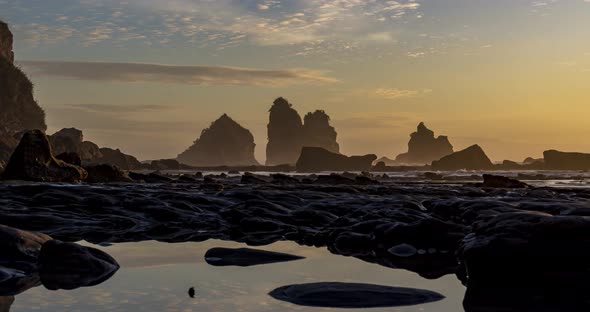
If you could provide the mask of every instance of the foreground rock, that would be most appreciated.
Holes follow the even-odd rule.
[[[590,154],[578,153],[570,153],[552,150],[544,152],[544,159],[545,167],[550,170],[590,170]]]
[[[434,132],[427,128],[423,122],[418,125],[417,131],[411,134],[411,138],[408,144],[408,153],[398,155],[395,161],[399,164],[414,164],[423,165],[432,163],[432,161],[438,160],[445,156],[449,155],[453,153],[453,147],[446,136],[440,136],[435,138]]]
[[[481,147],[477,145],[474,145],[463,150],[444,157],[437,161],[432,161],[432,170],[438,170],[448,171],[455,170],[490,170],[494,168],[493,164]]]
[[[92,166],[86,166],[85,169],[88,173],[88,178],[87,176],[86,182],[91,183],[103,183],[124,182],[129,183],[135,181],[130,178],[128,174],[116,166],[105,164],[100,165]]]
[[[244,267],[267,264],[292,261],[304,259],[304,257],[281,253],[245,248],[234,249],[224,248],[212,248],[206,252],[205,259],[208,264],[215,266],[237,266]]]
[[[409,306],[428,303],[442,300],[445,297],[440,294],[430,291],[418,289],[392,287],[367,284],[345,283],[310,283],[312,284],[289,285],[273,290],[270,294],[273,298],[284,301],[303,306],[333,308],[368,308]]]
[[[9,312],[11,307],[14,302],[14,296],[2,296],[4,297],[0,297],[0,312]]]
[[[39,130],[34,130],[25,133],[16,149],[12,155],[6,167],[2,177],[6,180],[18,180],[48,182],[79,182],[85,180],[87,176],[87,172],[80,167],[66,163],[54,157],[47,136]]]
[[[233,120],[228,115],[224,114],[219,119],[212,123],[210,127],[204,130],[194,144],[176,158],[178,161],[192,166],[212,167],[217,166],[242,166],[259,165],[254,156],[255,145],[253,136],[250,131],[246,129]]]
[[[301,155],[296,165],[296,170],[299,172],[310,172],[333,171],[370,171],[372,167],[372,163],[377,159],[377,155],[354,156],[348,157],[344,155],[333,153],[321,148],[313,147],[304,147],[302,150]]]
[[[67,243],[56,240],[47,235],[24,231],[0,225],[0,296],[11,296],[43,284],[49,289],[70,289],[95,285],[106,280],[118,270],[119,266],[115,260],[101,251],[71,243]]]
[[[484,182],[478,186],[484,187],[495,188],[525,188],[529,187],[529,185],[520,181],[506,177],[496,175],[484,174],[483,176]]]

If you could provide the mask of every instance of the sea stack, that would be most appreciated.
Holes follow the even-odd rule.
[[[0,132],[0,166],[7,161],[20,139],[19,135],[28,130],[40,130],[44,132],[47,127],[45,121],[45,113],[37,103],[34,98],[33,93],[33,85],[26,75],[18,68],[13,64],[14,60],[14,55],[12,50],[13,36],[7,24],[0,21]]]
[[[411,138],[408,144],[408,152],[397,156],[396,162],[402,164],[416,164],[420,165],[429,164],[433,161],[453,153],[453,147],[449,141],[447,136],[440,136],[435,138],[434,132],[427,128],[425,124],[422,122],[417,126],[417,131],[411,134]]]
[[[303,124],[299,114],[286,99],[280,97],[274,101],[273,105],[270,110],[270,114],[268,128],[268,141],[266,153],[267,158],[266,165],[295,164],[300,154],[303,143]]]
[[[267,160],[266,164],[269,165],[295,164],[300,157],[303,147],[317,147],[339,155],[340,147],[337,141],[337,133],[334,127],[330,126],[330,118],[326,112],[322,110],[318,110],[306,114],[303,123],[299,114],[286,99],[281,97],[275,100],[270,110],[270,120],[268,126],[268,131]]]
[[[447,171],[456,170],[489,170],[494,168],[494,165],[479,145],[474,145],[463,150],[444,157],[437,161],[432,161],[432,169],[435,170]]]
[[[210,127],[202,131],[200,138],[197,139],[192,146],[178,156],[177,160],[181,163],[193,166],[202,167],[227,166],[246,166],[259,165],[254,156],[255,145],[252,133],[236,122],[225,113],[219,119],[212,123]]]

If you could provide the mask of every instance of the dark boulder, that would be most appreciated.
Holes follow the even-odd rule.
[[[546,169],[553,170],[590,170],[590,154],[578,153],[574,153],[562,152],[554,150],[544,151],[544,160]]]
[[[483,175],[484,182],[477,186],[492,188],[525,188],[529,187],[529,185],[518,180],[502,176],[487,174]]]
[[[57,159],[76,166],[82,166],[82,162],[81,158],[77,153],[73,152],[65,152],[56,156],[56,160]]]
[[[0,225],[0,264],[8,262],[12,262],[12,263],[20,261],[24,262],[29,261],[36,261],[43,244],[52,239],[50,236],[38,233],[24,231],[17,229]]]
[[[202,131],[201,135],[194,143],[194,144],[176,158],[179,162],[193,166],[207,167],[224,166],[242,166],[259,165],[254,156],[255,145],[252,133],[247,129],[243,127],[225,114],[212,123],[210,127]]]
[[[25,133],[16,149],[12,155],[7,165],[3,174],[3,178],[7,180],[20,180],[46,182],[79,182],[85,180],[87,176],[87,172],[83,169],[77,166],[69,164],[57,159],[52,155],[52,151],[47,136],[39,130],[33,130]]]
[[[470,170],[489,170],[494,168],[493,164],[479,145],[474,145],[463,150],[444,157],[437,161],[432,161],[432,169],[437,170],[459,170],[463,169]]]
[[[375,155],[355,156],[348,157],[344,155],[333,153],[321,148],[313,147],[304,147],[301,152],[301,155],[296,165],[296,170],[299,172],[309,172],[332,171],[370,171],[372,167],[372,163],[378,158]]]
[[[247,248],[232,249],[226,248],[212,248],[206,252],[205,259],[208,264],[215,266],[239,266],[244,267],[283,262],[292,261],[304,259],[304,257],[297,256],[288,254]]]
[[[96,144],[88,141],[84,141],[84,137],[82,131],[74,128],[65,128],[48,137],[55,154],[70,153],[77,153],[83,162],[92,162],[101,158],[102,156],[100,149]]]
[[[286,185],[299,184],[301,181],[298,179],[285,174],[273,174],[274,175],[271,175],[273,184],[282,184]]]
[[[411,134],[411,138],[408,144],[408,152],[404,154],[400,154],[396,159],[396,163],[401,164],[418,164],[420,165],[429,164],[433,161],[453,153],[453,147],[446,136],[435,137],[434,132],[427,128],[424,123],[420,123],[417,128],[417,131]]]
[[[50,290],[67,289],[74,289],[80,287],[94,286],[101,283],[112,276],[119,268],[119,264],[109,255],[97,249],[81,246],[76,244],[63,242],[55,240],[50,240],[43,244],[39,255],[38,262],[40,270],[40,274],[43,285]]]
[[[150,163],[150,169],[155,170],[180,170],[184,168],[182,166],[177,160],[173,159],[163,159],[159,160],[155,160]]]
[[[242,175],[240,183],[243,184],[266,184],[268,183],[263,177],[252,174],[252,173],[247,172],[243,175]]]
[[[104,164],[100,164],[102,165],[88,166],[84,167],[88,173],[88,177],[85,182],[92,183],[104,183],[125,182],[129,183],[134,181],[129,175],[118,167],[114,165]]]
[[[425,290],[384,286],[367,284],[345,283],[317,283],[293,285],[286,286],[275,289],[270,294],[273,298],[299,305],[314,307],[339,308],[362,308],[395,307],[408,306],[428,303],[442,300],[445,297],[435,292]]]
[[[9,312],[13,303],[14,303],[14,296],[1,296],[0,299],[0,312]]]
[[[101,158],[93,160],[91,163],[94,164],[107,164],[114,165],[124,170],[137,170],[142,168],[142,164],[134,157],[130,155],[125,154],[118,149],[104,148],[100,148]]]

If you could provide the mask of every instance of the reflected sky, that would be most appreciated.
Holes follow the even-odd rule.
[[[107,252],[119,261],[122,267],[113,278],[98,286],[70,291],[51,291],[38,287],[16,297],[11,311],[222,311],[326,311],[334,309],[304,307],[278,301],[268,296],[268,292],[280,286],[298,283],[325,282],[355,282],[425,289],[441,293],[447,297],[444,301],[411,307],[378,309],[370,309],[370,311],[435,311],[439,312],[462,311],[461,303],[465,290],[454,276],[449,276],[433,281],[425,280],[413,273],[401,270],[393,270],[353,258],[333,255],[325,249],[302,247],[290,242],[281,242],[263,248],[267,250],[290,253],[307,257],[303,260],[244,268],[236,267],[214,267],[207,264],[203,257],[207,250],[214,247],[243,247],[243,244],[215,241],[199,243],[170,244],[153,242],[122,244],[99,248]],[[195,299],[191,299],[186,292],[193,286],[196,291]]]

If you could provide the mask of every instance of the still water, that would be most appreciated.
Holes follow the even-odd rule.
[[[59,312],[66,311],[218,311],[331,311],[339,309],[306,307],[275,300],[267,294],[271,291],[284,285],[319,282],[348,282],[423,289],[437,292],[447,297],[441,301],[416,306],[393,308],[374,308],[369,311],[399,311],[452,312],[463,311],[462,304],[465,289],[453,274],[437,280],[426,280],[414,273],[402,270],[396,270],[364,262],[355,258],[333,255],[324,248],[303,247],[291,242],[280,242],[260,249],[287,253],[307,257],[302,260],[249,267],[215,267],[205,263],[204,256],[207,250],[214,247],[240,248],[246,245],[230,242],[208,241],[200,243],[172,244],[153,242],[118,244],[106,247],[94,246],[107,252],[120,263],[121,268],[111,279],[97,286],[69,291],[49,291],[40,286],[17,296],[10,311],[14,312],[37,311]],[[196,292],[195,298],[189,298],[188,291],[193,286]],[[346,309],[346,311],[361,311],[356,309]]]

